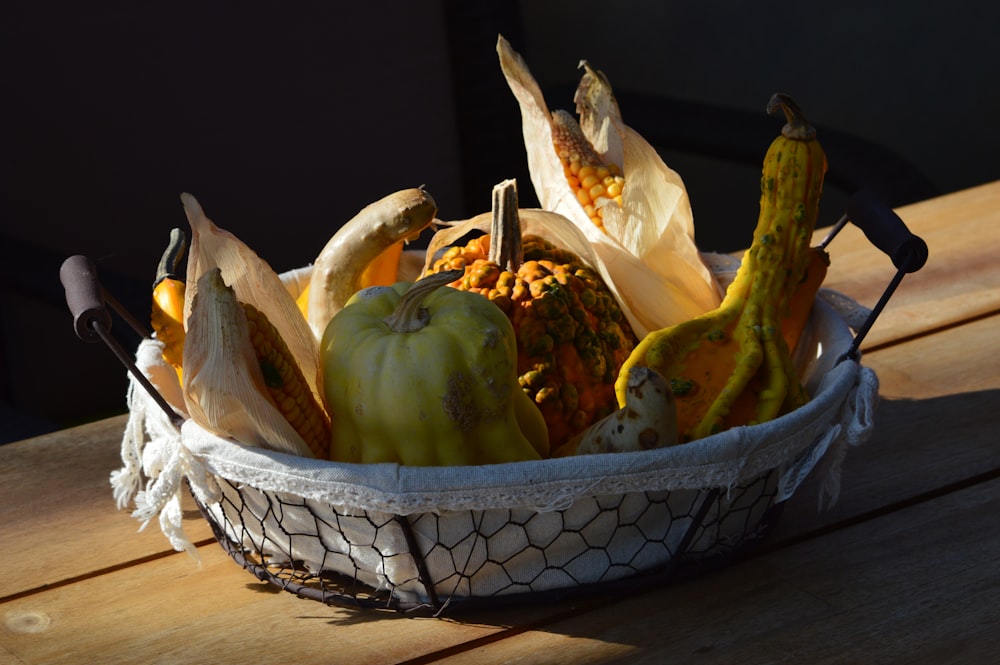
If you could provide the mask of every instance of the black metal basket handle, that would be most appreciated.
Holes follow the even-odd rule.
[[[132,354],[128,353],[111,334],[112,319],[107,304],[142,337],[149,337],[150,333],[101,286],[94,262],[86,256],[74,255],[64,261],[60,269],[60,280],[64,289],[68,308],[73,316],[75,332],[80,339],[87,342],[103,341],[116,355],[136,381],[140,383],[177,428],[185,421],[167,402],[135,364]]]
[[[861,189],[848,200],[846,212],[838,221],[820,244],[824,249],[849,221],[862,230],[872,244],[889,256],[897,270],[868,317],[856,334],[851,346],[841,359],[857,357],[860,344],[906,274],[918,271],[927,262],[929,251],[926,242],[911,232],[894,210],[869,191]]]

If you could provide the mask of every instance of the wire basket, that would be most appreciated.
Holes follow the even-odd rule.
[[[837,500],[840,465],[848,449],[870,438],[878,395],[878,377],[860,363],[859,344],[905,274],[919,270],[927,259],[926,242],[911,234],[892,211],[862,191],[850,199],[847,212],[821,244],[822,248],[850,220],[891,258],[898,271],[870,312],[838,293],[822,288],[796,355],[811,401],[776,420],[661,449],[470,467],[410,467],[388,464],[345,464],[296,457],[220,439],[181,419],[153,381],[157,371],[168,373],[177,392],[176,373],[163,361],[160,343],[145,337],[133,358],[109,334],[111,321],[106,302],[144,337],[143,329],[101,288],[91,261],[79,255],[64,262],[61,277],[78,336],[86,341],[104,341],[130,370],[129,420],[123,442],[122,469],[111,476],[120,508],[135,500],[137,518],[156,518],[176,549],[195,549],[182,533],[180,499],[185,481],[224,551],[253,575],[289,592],[327,604],[441,614],[450,608],[555,599],[649,587],[721,565],[745,554],[766,535],[783,506],[814,468],[820,467],[820,500]]]
[[[183,404],[175,370],[163,360],[162,343],[145,336],[133,359],[107,334],[111,319],[89,260],[64,263],[64,283],[90,284],[91,291],[66,293],[81,339],[103,339],[130,369],[129,416],[122,448],[123,468],[111,475],[118,506],[136,505],[134,516],[147,522],[155,517],[176,550],[196,550],[183,534],[180,503],[185,481],[224,551],[253,575],[291,593],[332,605],[440,614],[451,608],[570,597],[662,583],[725,563],[746,553],[765,536],[784,503],[816,465],[824,466],[821,488],[835,501],[840,464],[848,448],[869,438],[878,394],[876,375],[861,365],[854,329],[867,329],[875,315],[835,292],[821,290],[795,354],[811,401],[790,413],[759,425],[731,428],[712,436],[665,448],[466,467],[411,467],[394,464],[350,464],[300,457],[223,439],[180,417],[170,404]]]
[[[215,506],[198,505],[221,546],[232,559],[260,579],[299,596],[332,605],[438,612],[459,599],[463,608],[506,603],[553,601],[644,586],[721,565],[746,552],[766,534],[783,505],[774,503],[778,471],[772,470],[752,481],[720,493],[718,489],[646,492],[586,497],[569,509],[541,512],[524,509],[466,511],[444,515],[429,513],[412,516],[352,511],[224,482],[224,499]],[[304,546],[325,563],[318,571],[305,564],[297,555]],[[465,535],[458,540],[441,540],[435,534],[458,527]],[[596,577],[594,566],[604,569]]]
[[[121,470],[111,475],[119,507],[135,502],[134,516],[147,522],[155,517],[176,549],[196,550],[183,534],[180,496],[186,483],[224,551],[253,575],[291,593],[332,605],[440,614],[452,608],[565,598],[644,587],[709,569],[745,554],[765,536],[784,504],[815,466],[825,466],[823,489],[835,500],[839,466],[848,448],[869,438],[878,391],[875,373],[861,365],[853,328],[868,327],[874,314],[834,292],[822,289],[796,352],[812,400],[790,413],[760,425],[734,428],[684,444],[660,449],[465,467],[410,467],[393,464],[349,464],[299,457],[225,440],[180,417],[170,405],[184,402],[178,395],[161,394],[168,385],[179,391],[174,370],[162,359],[162,343],[146,337],[132,358],[108,335],[109,317],[97,285],[91,294],[68,296],[79,336],[103,339],[130,369],[129,419],[123,441]],[[93,274],[77,274],[76,281],[97,284]]]
[[[451,608],[576,597],[661,583],[720,565],[745,554],[766,535],[783,505],[811,470],[828,458],[838,465],[847,447],[868,439],[878,389],[875,373],[844,353],[854,340],[849,326],[831,305],[819,299],[809,325],[807,386],[814,398],[802,408],[763,425],[741,427],[672,448],[469,467],[409,467],[392,464],[345,464],[304,458],[238,444],[203,431],[190,421],[164,435],[147,427],[146,449],[133,452],[158,478],[135,503],[145,505],[146,520],[164,511],[165,500],[184,477],[219,543],[234,560],[258,578],[300,596],[333,605],[440,614]],[[131,404],[134,416],[144,392],[134,391]],[[163,360],[157,347],[150,356]]]

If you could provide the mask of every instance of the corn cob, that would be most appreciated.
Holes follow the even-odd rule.
[[[316,457],[322,459],[328,458],[331,432],[330,420],[324,408],[311,392],[301,371],[275,327],[259,310],[247,303],[240,303],[246,315],[252,345],[260,366],[270,396],[281,413],[293,428],[302,438]]]
[[[554,147],[563,166],[566,178],[579,203],[597,227],[604,230],[603,215],[603,207],[610,204],[622,205],[622,192],[625,180],[618,166],[612,163],[606,163],[587,140],[577,122],[569,112],[558,110],[552,113],[552,131]]]

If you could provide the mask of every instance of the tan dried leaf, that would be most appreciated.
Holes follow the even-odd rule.
[[[612,203],[603,208],[606,233],[597,228],[583,209],[565,178],[564,169],[553,146],[552,116],[541,91],[520,54],[501,36],[497,45],[501,68],[521,110],[523,135],[531,180],[542,208],[560,214],[573,222],[591,243],[622,293],[654,307],[641,315],[659,327],[675,324],[712,310],[721,302],[722,292],[702,260],[695,243],[693,218],[687,192],[679,175],[664,163],[655,149],[623,121],[607,77],[581,62],[585,71],[575,97],[581,128],[596,150],[609,162],[621,165],[625,180],[622,208]],[[659,278],[653,294],[636,295],[633,290],[641,284],[648,287],[648,280],[635,272],[637,263],[624,259],[623,253],[630,255],[645,270]]]
[[[206,271],[197,282],[197,288],[187,320],[188,326],[184,349],[183,393],[186,407],[191,419],[202,428],[219,436],[231,438],[242,443],[307,457],[314,456],[307,445],[270,400],[264,378],[252,344],[246,316],[234,290],[225,284],[220,269],[216,267]]]
[[[254,306],[275,326],[302,370],[311,390],[318,398],[322,396],[317,383],[319,372],[319,357],[318,344],[289,290],[271,266],[235,235],[219,227],[207,217],[197,199],[190,194],[184,193],[181,197],[192,232],[192,236],[187,268],[185,310],[186,327],[201,277],[215,268],[219,268],[223,280],[235,293],[238,300]]]

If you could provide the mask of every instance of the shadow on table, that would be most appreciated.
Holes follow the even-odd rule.
[[[814,530],[827,530],[847,520],[865,519],[896,509],[907,503],[914,503],[979,482],[987,475],[996,475],[1000,466],[1000,448],[996,444],[996,434],[1000,429],[1000,388],[922,399],[882,398],[877,410],[873,435],[868,442],[849,451],[842,467],[840,497],[833,507],[820,511],[818,503],[820,479],[813,475],[806,480],[786,506],[782,517],[771,536],[770,546],[792,539],[801,539]]]

